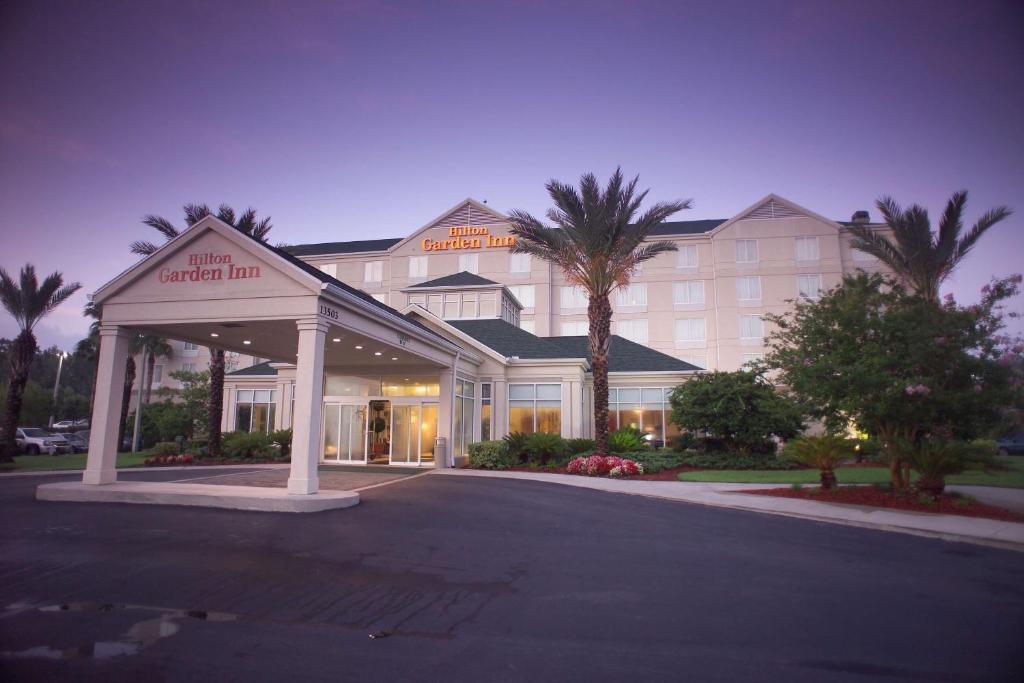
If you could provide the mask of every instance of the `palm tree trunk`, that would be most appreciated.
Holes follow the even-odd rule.
[[[223,409],[223,391],[225,372],[225,353],[223,349],[211,348],[209,412],[208,419],[208,450],[210,458],[218,458],[222,456],[221,441],[221,425]]]
[[[589,334],[588,338],[590,349],[594,399],[594,437],[596,454],[608,455],[608,366],[610,339],[610,330],[612,311],[608,295],[600,296],[591,295],[588,306]]]
[[[10,380],[4,417],[2,443],[0,443],[0,462],[11,463],[17,453],[16,432],[20,420],[24,390],[28,380],[30,367],[37,349],[36,340],[31,330],[24,330],[15,338],[9,353],[9,374]]]
[[[127,418],[131,395],[136,373],[136,367],[134,356],[129,353],[126,362],[126,371],[124,383],[119,425],[118,441],[116,446],[118,453],[122,449],[126,432]]]
[[[151,350],[147,357],[146,380],[145,394],[144,403],[148,405],[150,403],[153,378],[153,374],[155,366],[155,354]]]

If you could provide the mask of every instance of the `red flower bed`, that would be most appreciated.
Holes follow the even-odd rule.
[[[1024,522],[1024,515],[955,494],[945,494],[935,497],[929,497],[932,503],[926,503],[915,492],[908,495],[895,495],[888,491],[871,486],[842,486],[828,492],[816,487],[804,487],[798,490],[787,488],[746,490],[742,493],[809,500],[821,502],[841,503],[929,513],[946,514],[993,519],[1003,521]]]

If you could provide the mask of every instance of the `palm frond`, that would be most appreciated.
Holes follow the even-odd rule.
[[[954,265],[963,259],[970,251],[985,232],[998,223],[1012,215],[1013,211],[1004,205],[986,212],[972,227],[968,232],[958,243],[953,257]]]
[[[142,219],[144,224],[158,231],[168,241],[178,236],[179,230],[166,219],[152,214],[148,214]]]
[[[234,210],[228,204],[221,204],[218,209],[217,218],[227,224],[242,229],[240,225],[236,224],[236,219]]]
[[[148,256],[154,253],[158,250],[157,246],[150,242],[144,241],[135,241],[130,244],[130,250],[132,253],[144,256]]]
[[[866,226],[860,225],[854,225],[847,228],[853,237],[850,244],[852,248],[866,253],[879,259],[897,273],[904,273],[907,267],[903,255],[896,245],[885,236]]]
[[[191,226],[212,213],[209,207],[204,204],[187,204],[183,206],[187,225]]]
[[[70,297],[81,288],[81,284],[77,282],[73,282],[60,288],[50,296],[46,303],[44,315],[51,312]]]
[[[947,204],[939,223],[938,236],[935,244],[936,250],[936,261],[940,263],[950,263],[955,255],[959,237],[963,227],[962,220],[962,214],[967,198],[967,191],[963,190],[952,195]]]

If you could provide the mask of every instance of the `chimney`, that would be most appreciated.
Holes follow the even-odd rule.
[[[866,210],[857,210],[852,214],[851,222],[857,224],[866,224],[870,223],[870,213]]]

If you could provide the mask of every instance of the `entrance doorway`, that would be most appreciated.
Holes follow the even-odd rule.
[[[438,404],[434,403],[423,403],[415,398],[375,399],[331,398],[325,399],[323,414],[323,462],[353,464],[390,464],[412,466],[434,463],[434,445],[437,434]]]

